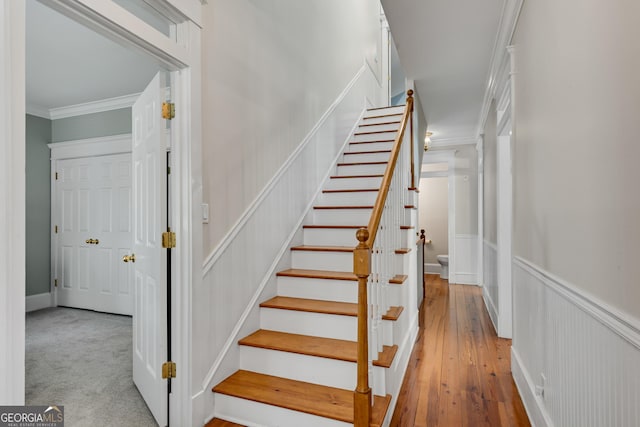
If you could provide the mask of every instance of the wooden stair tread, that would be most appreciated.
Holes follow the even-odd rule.
[[[218,418],[214,418],[205,425],[205,427],[246,427],[246,426],[239,424],[223,420]]]
[[[375,174],[373,175],[354,175],[336,176],[332,176],[329,178],[334,179],[347,179],[368,178],[381,178],[385,176],[382,174]]]
[[[357,359],[357,342],[353,341],[344,340],[297,334],[261,329],[238,341],[241,346],[242,345],[311,356],[320,357],[356,363]],[[388,368],[391,366],[398,347],[394,346],[383,346],[383,351],[379,353],[378,359],[373,361],[373,365]]]
[[[349,423],[353,423],[353,391],[292,380],[243,370],[239,370],[213,388],[214,392],[254,401]],[[378,426],[382,424],[390,403],[391,396],[374,396],[371,426]]]
[[[342,154],[347,155],[353,155],[370,154],[392,153],[392,150],[372,150],[370,151],[348,152],[345,152]]]
[[[260,304],[260,307],[278,309],[328,314],[349,316],[353,317],[357,317],[357,303],[351,303],[309,299],[279,296],[276,296]],[[382,316],[383,320],[389,320],[393,321],[397,320],[403,311],[403,307],[397,306],[391,306],[387,313]]]
[[[399,248],[401,249],[396,249],[395,252],[397,254],[409,254],[407,253],[411,252],[411,248]]]
[[[383,139],[379,140],[361,141],[353,141],[349,143],[354,145],[361,144],[381,143],[384,143],[395,142],[395,139]]]
[[[327,225],[307,224],[309,225],[304,225],[303,228],[316,229],[356,229],[365,228],[368,226],[364,225],[363,226],[351,225]]]
[[[337,205],[339,206],[314,206],[314,209],[364,209],[373,209],[373,206],[341,206]]]
[[[353,252],[356,245],[352,247],[346,246],[321,246],[303,245],[292,247],[291,248],[292,251],[301,251],[324,252]]]
[[[363,120],[368,120],[380,118],[396,116],[401,116],[404,114],[402,113],[394,113],[392,114],[381,115],[373,116],[363,117]]]
[[[345,162],[337,163],[337,166],[360,166],[377,165],[388,164],[388,161],[377,161],[373,162],[357,162],[347,163]]]
[[[381,107],[376,107],[368,108],[367,111],[373,111],[386,109],[390,109],[400,107],[405,107],[405,104],[401,104],[403,105],[397,105]]]
[[[310,278],[329,279],[338,280],[353,281],[357,281],[357,278],[354,273],[350,272],[340,272],[324,270],[293,269],[287,269],[277,273],[277,276],[291,277]]]
[[[402,122],[400,121],[387,121],[389,122],[374,123],[368,124],[370,123],[364,124],[360,124],[359,127],[379,126],[390,125],[394,124],[398,124],[398,125]]]
[[[391,284],[401,284],[405,282],[408,277],[407,275],[396,275],[388,281]]]
[[[355,131],[354,136],[363,135],[382,134],[385,133],[396,133],[399,131],[397,130],[384,130],[382,131],[372,131],[356,132]]]
[[[409,226],[403,225],[399,227],[403,230],[413,229],[416,227],[412,226]]]
[[[379,191],[378,187],[373,189],[341,189],[323,190],[323,193],[328,194],[339,193],[343,193],[364,192],[377,192]]]

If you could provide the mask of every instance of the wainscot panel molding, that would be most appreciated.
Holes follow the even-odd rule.
[[[239,354],[236,343],[241,334],[247,334],[259,328],[258,304],[265,295],[275,295],[275,272],[290,262],[289,246],[301,239],[301,227],[324,183],[328,179],[364,112],[366,96],[379,87],[369,67],[365,63],[346,87],[226,235],[203,263],[203,289],[199,294],[211,300],[209,305],[217,307],[208,319],[201,319],[206,328],[196,334],[199,341],[207,342],[206,353],[198,356],[208,364],[199,384],[194,384],[192,401],[195,408],[214,408],[211,387],[239,368]]]
[[[455,261],[455,279],[457,284],[478,285],[477,260],[477,235],[467,234],[457,234],[455,240]]]
[[[619,311],[562,279],[519,257],[513,259],[514,289],[514,328],[512,368],[517,385],[530,416],[536,425],[589,427],[610,426],[637,426],[640,414],[640,320]]]
[[[499,314],[498,309],[498,291],[497,264],[497,246],[493,243],[485,239],[483,242],[483,298],[496,332],[498,329],[498,318]]]
[[[26,312],[30,312],[46,308],[53,306],[52,301],[52,294],[49,292],[45,293],[27,296],[25,300],[26,306]]]

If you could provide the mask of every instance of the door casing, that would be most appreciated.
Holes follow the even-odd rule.
[[[193,233],[193,226],[198,224],[202,197],[201,148],[201,33],[199,9],[193,0],[155,0],[171,7],[183,20],[176,28],[177,42],[173,42],[115,3],[98,0],[52,0],[48,4],[74,20],[126,46],[132,47],[154,58],[170,71],[173,100],[180,108],[173,122],[171,131],[173,166],[171,222],[176,225],[177,245],[172,258],[172,277],[175,285],[172,299],[174,324],[172,328],[173,354],[180,374],[173,381],[171,401],[171,423],[175,425],[192,425],[190,349],[191,345],[191,289],[201,282],[202,253],[201,233]],[[25,20],[24,3],[11,0],[0,0],[0,63],[4,65],[0,71],[0,125],[5,141],[14,141],[4,159],[6,166],[0,173],[0,195],[4,205],[13,207],[6,214],[10,221],[3,221],[0,231],[7,231],[5,249],[0,254],[0,266],[6,277],[0,284],[2,323],[0,337],[5,344],[0,351],[0,361],[8,373],[0,393],[0,404],[24,405],[24,361],[25,253],[24,248],[25,230],[24,190],[26,178],[24,169],[25,155]]]

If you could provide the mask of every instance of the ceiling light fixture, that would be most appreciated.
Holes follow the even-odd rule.
[[[429,145],[431,142],[431,137],[433,133],[428,131],[427,131],[425,136],[424,143],[424,151],[428,151],[429,147]]]

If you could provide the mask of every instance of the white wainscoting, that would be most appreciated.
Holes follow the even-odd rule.
[[[26,312],[34,311],[53,306],[52,301],[52,294],[48,292],[34,295],[27,296],[25,301],[26,305]]]
[[[425,274],[435,274],[440,275],[441,273],[441,265],[438,263],[434,264],[430,263],[426,263],[425,262],[424,267]]]
[[[194,348],[194,392],[192,396],[195,421],[210,416],[214,403],[211,387],[240,367],[235,344],[241,335],[259,328],[258,303],[268,296],[275,295],[275,272],[281,268],[286,268],[290,258],[288,248],[293,243],[301,243],[300,229],[305,216],[332,170],[364,110],[366,97],[375,98],[371,90],[379,90],[369,67],[363,66],[325,114],[254,201],[216,249],[204,261],[202,289],[194,290],[194,304],[210,306],[209,316],[194,324],[193,338]]]
[[[468,234],[457,234],[455,238],[455,262],[454,266],[455,270],[453,280],[451,280],[451,270],[450,273],[450,283],[473,285],[478,285],[477,258],[477,236]]]
[[[499,295],[497,271],[497,246],[493,243],[487,240],[483,240],[483,279],[482,283],[483,287],[483,296],[486,306],[495,329],[498,330],[498,309]]]
[[[563,280],[516,256],[513,262],[514,287],[513,291],[514,313],[512,356],[512,369],[516,383],[533,424],[537,426],[616,427],[636,427],[640,421],[640,320],[619,312]]]

